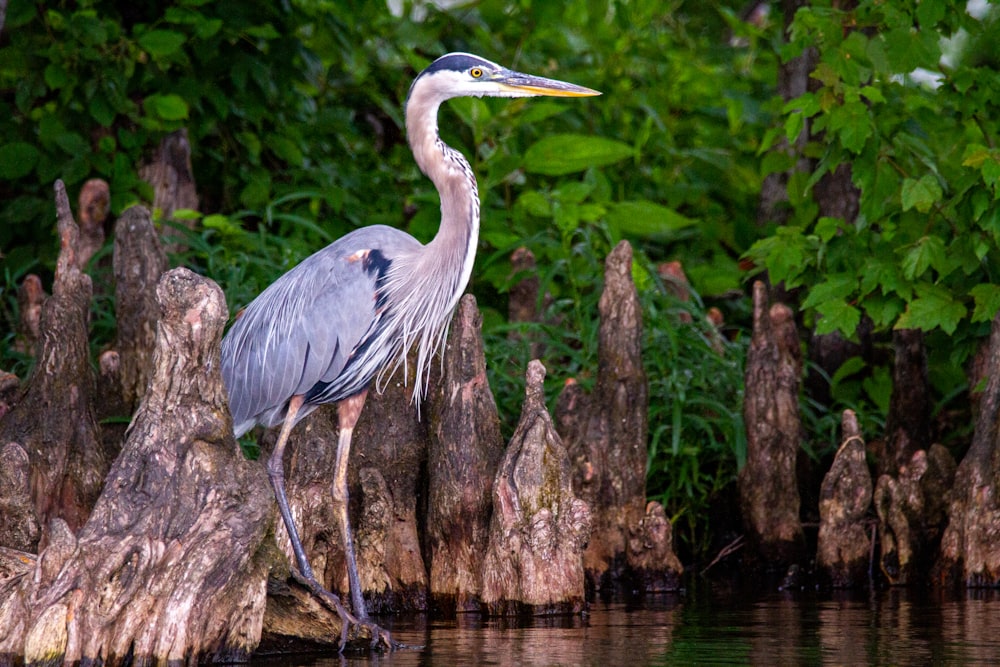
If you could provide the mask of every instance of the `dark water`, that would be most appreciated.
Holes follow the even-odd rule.
[[[385,654],[310,654],[256,662],[260,667],[365,665],[398,667],[480,665],[569,666],[617,667],[621,665],[934,665],[1000,665],[1000,591],[971,592],[958,597],[940,598],[899,589],[869,594],[772,593],[750,597],[712,591],[646,599],[641,606],[596,602],[586,616],[520,620],[487,620],[469,614],[452,620],[430,620],[422,616],[381,619],[399,641],[424,647]]]

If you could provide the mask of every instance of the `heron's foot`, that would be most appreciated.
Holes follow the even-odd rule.
[[[367,629],[371,637],[371,649],[378,651],[391,651],[407,648],[420,648],[395,641],[389,632],[367,619],[360,619],[348,610],[343,604],[338,596],[328,590],[312,577],[307,577],[293,569],[294,578],[309,589],[321,603],[340,617],[342,626],[339,649],[342,653],[349,639],[357,634],[360,629]]]

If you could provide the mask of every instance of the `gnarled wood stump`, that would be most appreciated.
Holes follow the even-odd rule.
[[[592,508],[594,528],[584,558],[589,584],[597,588],[610,585],[627,575],[632,565],[645,569],[650,563],[641,558],[634,564],[629,561],[629,539],[638,530],[646,515],[645,486],[647,448],[648,388],[641,357],[642,328],[641,308],[631,276],[632,252],[628,243],[623,241],[606,258],[604,289],[599,302],[601,322],[599,333],[598,374],[593,394],[589,397],[576,384],[568,383],[559,402],[557,420],[574,465],[574,491]],[[674,567],[671,562],[662,564],[664,568]]]
[[[948,507],[948,523],[941,541],[940,554],[935,570],[935,579],[944,584],[962,584],[971,587],[1000,585],[1000,480],[1000,342],[1000,313],[993,321],[984,371],[988,383],[979,400],[979,411],[971,446],[957,469]]]
[[[931,399],[923,331],[910,329],[898,329],[893,331],[893,387],[886,424],[885,448],[877,462],[879,473],[893,475],[902,467],[907,465],[918,450],[927,450],[931,444],[931,417],[933,405]]]
[[[877,481],[873,499],[879,522],[881,552],[880,565],[889,582],[895,585],[906,585],[926,570],[932,554],[936,553],[945,519],[945,495],[954,478],[956,466],[950,454],[943,446],[935,444],[928,450],[919,450],[913,453],[909,462],[900,468],[896,475],[881,475]]]
[[[842,416],[842,431],[843,441],[822,484],[819,509],[820,521],[817,550],[817,564],[821,572],[827,577],[834,588],[848,588],[860,586],[866,581],[871,542],[865,526],[865,519],[872,502],[872,482],[866,459],[866,450],[854,412],[846,409]]]
[[[0,539],[12,540],[2,545],[30,551],[47,544],[47,530],[52,518],[62,518],[73,531],[79,529],[86,520],[99,494],[108,465],[99,443],[99,431],[92,405],[95,380],[89,357],[88,325],[92,291],[91,278],[80,271],[76,257],[79,232],[72,215],[63,182],[57,180],[55,187],[60,247],[52,296],[45,300],[40,312],[38,358],[25,393],[0,423],[0,442],[5,452],[5,461],[17,461],[18,470],[0,481],[0,503],[22,511],[28,503],[34,509],[35,521],[27,520],[15,531],[0,530]],[[26,471],[31,489],[25,489],[22,478]],[[26,456],[28,468],[21,469]],[[28,490],[30,498],[23,497]]]
[[[220,371],[219,344],[226,319],[225,299],[217,286],[182,268],[164,274],[156,291],[163,313],[158,325],[153,377],[137,412],[122,451],[108,475],[103,493],[77,537],[64,521],[52,520],[50,543],[31,572],[4,581],[0,588],[0,654],[56,664],[101,661],[106,665],[158,663],[194,664],[200,659],[227,660],[244,658],[256,647],[261,631],[268,566],[266,534],[276,513],[262,466],[245,460],[234,442]]]
[[[488,384],[481,332],[482,319],[473,296],[467,295],[461,299],[453,321],[444,357],[440,382],[431,407],[431,439],[428,457],[428,502],[426,536],[430,570],[430,589],[435,605],[443,610],[475,611],[479,609],[484,565],[482,556],[488,545],[494,478],[504,447],[496,405]]]
[[[182,128],[165,136],[149,162],[139,166],[139,176],[154,188],[153,208],[160,210],[162,220],[171,220],[175,210],[184,209],[197,210],[199,204],[191,161],[191,149],[186,128]],[[164,230],[167,248],[171,251],[176,251],[184,247],[183,237],[176,231],[168,228]],[[193,226],[193,220],[178,221],[189,227]]]
[[[753,331],[746,364],[744,415],[748,438],[746,464],[739,474],[738,484],[749,545],[747,556],[769,570],[782,570],[802,557],[804,544],[799,512],[799,498],[796,480],[796,460],[802,435],[798,401],[802,364],[799,343],[791,310],[778,302],[769,307],[765,285],[759,281],[753,286]]]
[[[155,345],[156,325],[160,310],[156,295],[158,281],[168,267],[168,262],[148,210],[139,206],[132,206],[117,221],[115,228],[113,263],[115,279],[115,293],[117,334],[114,348],[119,357],[120,386],[117,393],[121,396],[128,415],[132,412],[145,392],[152,370],[152,358]]]
[[[510,442],[493,484],[493,515],[490,527],[489,544],[483,563],[482,599],[490,614],[507,615],[525,612],[537,614],[578,612],[584,607],[585,581],[582,553],[590,532],[590,509],[573,492],[569,457],[545,407],[543,388],[545,368],[535,359],[528,366],[526,396],[520,421]]]

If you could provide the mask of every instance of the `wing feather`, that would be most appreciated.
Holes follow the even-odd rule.
[[[228,332],[222,343],[222,371],[229,395],[235,430],[239,436],[257,423],[272,426],[283,421],[288,401],[294,395],[306,393],[318,383],[334,383],[343,371],[352,351],[365,339],[376,317],[376,283],[378,275],[358,259],[374,248],[389,260],[400,253],[418,249],[420,244],[404,232],[388,227],[374,226],[353,232],[309,257],[269,286],[247,307]]]

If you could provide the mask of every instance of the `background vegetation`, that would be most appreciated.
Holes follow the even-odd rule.
[[[233,312],[301,258],[352,228],[373,223],[394,224],[427,241],[436,229],[438,210],[433,186],[419,174],[404,141],[401,105],[413,76],[439,54],[468,50],[524,71],[561,78],[601,90],[605,96],[587,101],[461,99],[449,103],[440,120],[444,139],[467,154],[479,177],[484,209],[480,253],[471,287],[484,311],[491,380],[504,419],[516,421],[529,339],[544,342],[552,396],[570,376],[586,384],[596,366],[596,311],[604,254],[622,237],[637,247],[635,277],[644,301],[651,398],[649,495],[663,500],[678,526],[686,555],[698,558],[710,545],[708,511],[730,492],[746,451],[740,404],[749,279],[765,270],[798,298],[805,328],[853,337],[860,322],[870,322],[880,345],[894,326],[926,329],[939,410],[965,410],[965,363],[1000,305],[995,273],[1000,265],[997,30],[992,14],[960,2],[814,3],[798,11],[785,39],[780,9],[726,0],[705,3],[661,0],[476,2],[445,10],[407,4],[394,15],[383,3],[337,0],[232,3],[203,0],[39,3],[11,0],[0,40],[0,248],[3,254],[2,320],[16,322],[15,288],[27,272],[50,276],[56,251],[51,183],[61,177],[73,193],[87,178],[102,177],[111,184],[113,214],[152,197],[136,168],[169,130],[188,129],[202,211],[186,252],[174,259],[218,280]],[[892,388],[887,369],[855,357],[830,374],[822,402],[805,396],[809,451],[818,462],[835,443],[839,410],[852,406],[876,429],[884,417]],[[545,323],[512,325],[506,322],[506,295],[512,283],[510,252],[524,244],[538,257]],[[820,216],[813,189],[821,176],[846,164],[860,193],[860,213],[851,220]],[[810,52],[817,63],[808,93],[790,101],[779,98],[779,64]],[[758,215],[761,186],[768,174],[788,172],[788,189],[780,223]],[[685,301],[665,284],[658,265],[680,259],[692,286]],[[111,340],[114,324],[107,297],[95,303],[95,348]],[[12,350],[13,326],[6,327],[0,367],[24,374],[27,362]],[[108,279],[104,252],[92,261],[100,294]],[[726,323],[720,330],[706,321],[707,308],[718,307]]]

